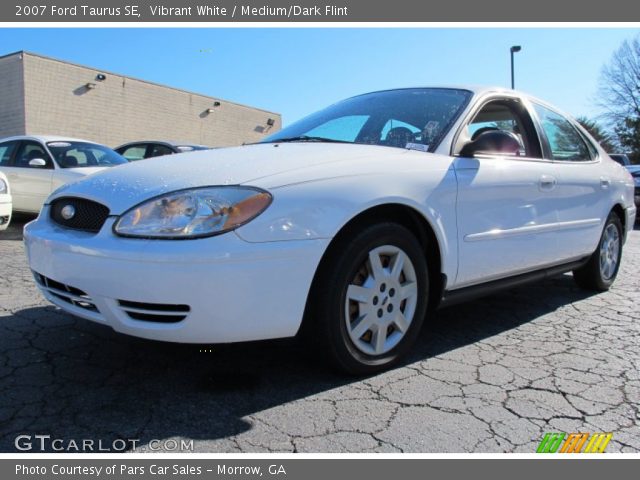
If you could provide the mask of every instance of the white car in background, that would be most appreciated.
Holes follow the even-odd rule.
[[[53,136],[37,136],[18,136],[0,139],[0,172],[4,173],[11,183],[13,195],[13,211],[29,213],[38,213],[47,197],[56,189],[64,184],[72,182],[109,167],[127,163],[127,160],[106,146],[84,140]]]
[[[578,286],[597,291],[607,290],[617,278],[623,244],[636,215],[631,174],[614,162],[578,123],[542,101],[511,90],[464,88],[412,88],[377,92],[346,99],[300,121],[256,144],[169,156],[105,171],[60,189],[48,199],[39,218],[25,227],[24,236],[30,267],[44,296],[63,310],[134,336],[173,342],[220,343],[294,336],[300,330],[340,368],[353,373],[370,373],[388,367],[408,351],[433,308],[572,270]]]
[[[11,192],[8,180],[6,176],[0,171],[0,231],[7,229],[10,223],[12,214],[12,199]]]

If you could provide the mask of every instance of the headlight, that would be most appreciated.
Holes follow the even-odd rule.
[[[114,232],[121,236],[164,239],[180,239],[204,237],[223,233],[234,229],[250,221],[264,211],[271,204],[272,197],[268,192],[254,187],[230,186],[217,186],[182,190],[157,197],[140,204],[123,214],[114,225]]]
[[[0,194],[4,194],[8,193],[8,187],[6,183],[3,179],[0,179]]]

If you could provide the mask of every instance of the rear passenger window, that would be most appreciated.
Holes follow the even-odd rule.
[[[8,142],[0,144],[0,166],[8,166],[14,151],[18,142]]]
[[[593,147],[589,148],[580,134],[570,121],[559,114],[547,108],[537,104],[533,104],[549,143],[551,154],[553,160],[568,161],[580,161],[591,160],[594,156],[595,151]]]

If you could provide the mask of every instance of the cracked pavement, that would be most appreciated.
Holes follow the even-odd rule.
[[[110,446],[115,439],[140,439],[137,449],[148,452],[151,440],[193,439],[194,452],[534,452],[545,431],[614,432],[606,452],[640,452],[640,232],[636,226],[625,246],[621,270],[612,291],[596,295],[577,289],[570,274],[440,311],[424,329],[410,357],[398,368],[363,380],[335,375],[303,347],[290,340],[207,347],[156,342],[118,335],[109,328],[72,317],[47,303],[37,290],[26,263],[20,232],[27,219],[18,217],[8,231],[0,236],[0,452],[15,452],[14,439],[18,434],[46,434],[66,440],[94,439]]]

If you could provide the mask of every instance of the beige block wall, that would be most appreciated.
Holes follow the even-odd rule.
[[[278,114],[138,80],[29,54],[24,54],[24,69],[26,128],[28,134],[48,134],[70,136],[91,140],[114,147],[129,141],[154,139],[184,141],[213,146],[226,146],[258,141],[281,128],[281,118]],[[103,81],[96,80],[97,73],[104,73],[107,78]],[[275,121],[274,127],[268,127],[267,122],[270,117]],[[95,88],[87,89],[87,83],[95,83]],[[220,106],[212,107],[215,100],[220,102]],[[207,113],[208,108],[214,108],[214,113]]]
[[[23,64],[21,55],[13,55],[0,58],[0,138],[8,136],[24,134],[25,130],[24,101],[23,78]]]

